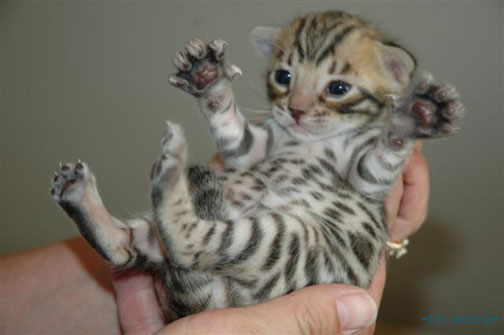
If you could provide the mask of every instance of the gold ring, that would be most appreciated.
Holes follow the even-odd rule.
[[[409,243],[409,238],[408,240],[407,238],[402,241],[398,243],[396,243],[389,241],[386,242],[387,248],[387,252],[389,256],[394,257],[397,259],[401,258],[403,256],[407,253],[407,249],[406,247]]]

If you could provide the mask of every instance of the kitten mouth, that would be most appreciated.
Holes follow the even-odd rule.
[[[293,132],[304,135],[308,135],[310,132],[300,123],[298,123],[294,122],[294,123],[289,126],[289,127]]]

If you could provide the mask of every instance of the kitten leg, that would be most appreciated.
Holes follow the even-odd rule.
[[[178,52],[172,61],[179,72],[170,75],[169,80],[172,85],[178,87],[196,97],[202,112],[209,122],[211,133],[223,158],[228,166],[237,167],[247,167],[264,158],[271,146],[273,138],[272,131],[267,125],[261,127],[249,124],[237,107],[231,83],[236,75],[241,74],[241,70],[234,65],[227,64],[224,58],[226,41],[216,40],[206,45],[200,40],[196,39],[189,42],[184,51]]]
[[[160,249],[147,220],[143,219],[136,219],[125,223],[112,216],[106,209],[98,192],[95,177],[85,163],[79,161],[76,165],[66,164],[61,166],[60,172],[55,174],[51,182],[51,196],[75,222],[80,232],[88,242],[102,257],[115,266],[124,267],[144,267],[151,263],[157,263],[163,260]]]
[[[448,84],[435,83],[431,75],[427,73],[419,84],[415,86],[413,92],[405,99],[395,99],[391,101],[391,111],[381,136],[357,157],[350,171],[349,180],[360,191],[373,196],[383,194],[389,190],[402,170],[404,163],[417,139],[434,138],[451,135],[458,129],[454,123],[463,116],[464,107],[460,100],[459,94],[454,87]]]
[[[186,158],[186,146],[181,127],[169,123],[163,140],[161,157],[156,161],[152,169],[152,194],[153,210],[156,222],[159,226],[160,235],[168,254],[168,258],[178,267],[187,269],[219,271],[224,272],[229,275],[238,271],[244,275],[257,276],[256,269],[262,266],[253,262],[264,262],[264,253],[268,252],[279,225],[285,225],[281,221],[280,214],[262,218],[245,218],[233,220],[203,219],[198,216],[192,201],[185,175],[183,171]]]

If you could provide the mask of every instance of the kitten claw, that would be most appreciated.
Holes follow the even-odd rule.
[[[79,160],[78,164],[64,163],[66,164],[59,163],[60,167],[60,173],[56,172],[51,181],[49,192],[53,199],[59,202],[63,200],[68,200],[80,195],[79,191],[84,184],[94,183],[94,178],[87,167],[85,163]]]
[[[459,129],[454,123],[461,118],[465,110],[464,106],[460,100],[460,95],[454,86],[450,84],[440,83],[435,82],[433,76],[429,73],[424,73],[420,82],[414,89],[412,94],[407,98],[407,102],[404,110],[405,114],[413,120],[414,126],[405,126],[409,128],[409,135],[413,138],[427,138],[451,135]]]
[[[220,39],[218,39],[209,43],[209,46],[212,50],[217,61],[222,61],[224,57],[224,55],[225,47],[229,44],[225,41]]]
[[[233,79],[238,75],[242,76],[243,74],[242,70],[239,67],[235,65],[231,65],[227,68],[226,75],[231,79]]]
[[[198,39],[193,39],[187,44],[186,49],[189,55],[190,55],[197,59],[201,59],[205,57],[206,55],[206,48],[204,42]]]
[[[173,58],[173,64],[178,70],[183,71],[187,71],[192,68],[190,67],[192,66],[188,59],[187,59],[185,54],[182,52],[178,52]]]
[[[170,74],[168,78],[169,83],[174,86],[183,89],[189,87],[189,82],[185,79],[182,78],[175,74]]]
[[[186,45],[184,50],[177,53],[173,59],[173,63],[178,72],[169,76],[168,81],[173,85],[193,95],[198,96],[202,94],[219,81],[223,79],[231,80],[236,76],[242,74],[242,71],[235,65],[226,64],[224,60],[225,53],[226,41],[218,39],[206,44],[198,39],[193,39]]]
[[[415,93],[418,94],[425,94],[432,85],[434,82],[434,78],[432,74],[426,71],[423,71],[420,76],[421,78],[419,83],[415,89]]]

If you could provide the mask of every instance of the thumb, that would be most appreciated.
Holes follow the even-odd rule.
[[[377,305],[371,296],[364,290],[353,286],[338,284],[312,286],[262,304],[244,308],[216,310],[195,315],[178,320],[162,330],[160,334],[186,333],[226,333],[299,334],[340,334],[365,328],[375,321],[377,314]]]
[[[113,284],[115,289],[119,320],[123,334],[151,334],[163,327],[164,323],[163,317],[156,298],[152,276],[148,274],[139,272],[113,272]]]

